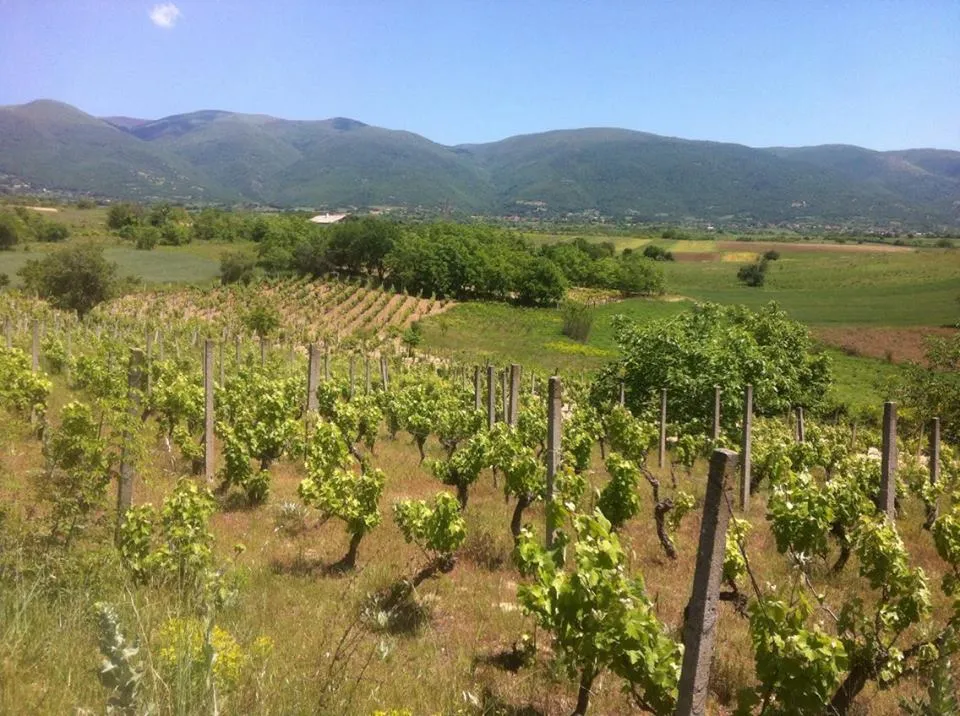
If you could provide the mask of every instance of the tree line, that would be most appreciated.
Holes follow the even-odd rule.
[[[406,224],[375,217],[351,218],[334,225],[314,225],[301,214],[262,215],[207,209],[192,215],[180,208],[163,204],[147,209],[134,204],[116,204],[108,212],[108,227],[146,249],[158,244],[181,244],[191,240],[224,242],[251,241],[258,245],[255,259],[242,251],[225,254],[220,271],[225,283],[251,281],[258,270],[270,275],[338,276],[365,277],[407,293],[462,300],[515,300],[524,305],[541,306],[557,304],[571,285],[615,290],[625,295],[650,295],[664,292],[664,274],[654,262],[661,259],[625,250],[618,255],[613,242],[593,243],[580,239],[538,247],[516,232],[485,225],[467,225],[442,222]]]

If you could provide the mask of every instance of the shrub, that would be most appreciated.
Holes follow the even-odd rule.
[[[10,249],[18,243],[26,240],[26,228],[16,215],[6,212],[0,212],[0,250]]]
[[[256,259],[252,256],[240,251],[226,252],[221,255],[220,274],[221,283],[225,285],[234,283],[249,284],[255,275]]]
[[[271,304],[264,300],[258,300],[253,303],[248,311],[242,318],[243,325],[249,330],[254,331],[259,337],[264,337],[272,333],[280,326],[281,320],[278,310]]]
[[[665,279],[662,269],[649,259],[635,254],[621,259],[616,287],[624,296],[637,295],[651,295],[662,294],[665,289]]]
[[[675,261],[672,252],[654,244],[648,244],[643,251],[642,255],[655,261]],[[624,252],[624,256],[628,256],[626,249]]]
[[[156,227],[149,225],[134,227],[126,227],[132,230],[130,232],[135,242],[135,247],[139,250],[152,250],[160,241],[161,236],[159,231]],[[121,233],[127,229],[125,228]]]
[[[780,259],[780,253],[776,250],[771,249],[764,253],[762,258],[766,261],[775,261]]]
[[[567,300],[561,306],[561,310],[563,321],[562,333],[576,341],[583,343],[588,339],[594,319],[594,312],[587,304]]]
[[[25,290],[45,300],[53,306],[62,310],[75,311],[82,317],[98,304],[116,296],[122,286],[117,276],[118,265],[105,259],[102,247],[91,244],[84,244],[65,248],[49,254],[42,260],[29,260],[18,273],[23,277]]]
[[[767,267],[768,263],[764,258],[751,264],[747,264],[740,267],[737,274],[738,280],[748,286],[755,287],[760,287],[764,286]]]
[[[756,311],[740,306],[702,304],[673,318],[639,324],[620,316],[614,318],[615,337],[623,357],[603,369],[595,388],[595,397],[598,401],[609,400],[617,394],[620,380],[625,381],[628,407],[637,415],[657,400],[662,387],[672,387],[671,414],[676,423],[692,422],[705,428],[716,385],[721,387],[724,404],[721,416],[725,426],[732,428],[739,419],[743,391],[746,384],[754,384],[754,407],[759,414],[783,412],[792,406],[819,407],[830,385],[829,361],[823,353],[813,353],[813,344],[805,326],[790,319],[774,302]]]
[[[107,227],[113,230],[119,230],[129,225],[138,225],[143,222],[145,211],[143,207],[137,204],[127,203],[119,203],[110,207],[107,216]]]
[[[562,299],[566,291],[567,283],[565,275],[555,263],[547,258],[538,257],[530,261],[520,280],[518,292],[518,299],[521,304],[532,306],[545,306],[554,305]]]
[[[54,221],[44,220],[36,225],[36,237],[38,241],[55,243],[66,240],[70,234],[69,228],[64,224]]]

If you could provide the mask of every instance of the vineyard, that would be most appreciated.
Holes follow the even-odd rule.
[[[266,302],[278,311],[285,339],[289,341],[327,341],[333,343],[352,338],[380,342],[390,336],[390,329],[405,329],[420,319],[438,314],[450,306],[452,302],[417,297],[367,286],[361,283],[341,281],[315,282],[304,280],[281,280],[255,286],[232,285],[212,288],[130,294],[97,309],[101,318],[154,326],[186,323],[208,332],[213,328],[235,331],[241,327],[243,317],[253,303]]]
[[[0,406],[6,413],[0,437],[0,711],[12,713],[123,713],[536,714],[719,713],[764,714],[957,713],[952,661],[960,622],[960,455],[940,437],[939,421],[924,415],[925,432],[897,432],[896,405],[887,404],[882,428],[810,417],[781,403],[787,388],[726,383],[722,388],[666,384],[640,395],[615,375],[552,378],[525,370],[422,360],[383,342],[375,353],[341,338],[380,335],[443,309],[442,303],[343,283],[281,282],[259,292],[282,313],[281,344],[269,350],[239,320],[255,297],[244,288],[131,296],[97,310],[84,321],[12,298],[1,308],[6,342],[0,349]]]

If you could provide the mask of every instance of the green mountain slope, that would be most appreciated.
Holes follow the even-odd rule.
[[[24,180],[37,187],[91,192],[104,195],[147,199],[158,198],[220,198],[231,193],[214,186],[202,172],[108,123],[59,102],[40,100],[24,105],[0,108],[0,172]]]
[[[0,173],[38,188],[67,189],[120,197],[262,202],[283,206],[419,206],[429,209],[445,207],[473,213],[510,214],[530,210],[531,203],[549,215],[586,211],[670,221],[692,218],[712,220],[909,222],[917,225],[960,224],[960,153],[923,148],[884,153],[846,145],[756,149],[740,145],[679,139],[620,129],[578,129],[519,136],[492,143],[446,147],[413,133],[380,128],[343,118],[315,121],[290,121],[267,116],[208,110],[148,121],[117,117],[101,120],[58,102],[41,101],[0,109]]]

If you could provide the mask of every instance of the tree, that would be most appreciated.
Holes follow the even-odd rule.
[[[41,260],[31,260],[17,273],[23,278],[25,290],[47,301],[56,308],[75,311],[82,317],[98,304],[116,296],[120,289],[117,264],[106,260],[102,247],[92,244],[80,244],[56,251]]]
[[[226,252],[221,255],[220,270],[221,283],[225,285],[235,283],[248,284],[253,278],[256,265],[256,259],[241,250],[234,252]]]
[[[256,300],[247,312],[242,318],[243,323],[246,328],[254,332],[262,338],[268,335],[280,327],[281,318],[276,308],[270,303],[264,300]]]
[[[760,287],[764,285],[766,272],[768,265],[768,260],[764,258],[751,264],[746,264],[740,267],[737,274],[738,280],[748,286],[755,287]]]
[[[701,304],[673,318],[637,324],[622,316],[614,317],[615,336],[623,357],[604,368],[594,390],[594,400],[608,400],[615,395],[621,380],[625,382],[628,406],[636,416],[656,401],[665,386],[671,391],[671,419],[680,424],[690,421],[692,427],[707,428],[716,386],[721,387],[724,406],[721,415],[725,425],[732,427],[739,418],[743,391],[747,384],[754,385],[754,407],[759,414],[781,413],[796,405],[812,409],[822,405],[831,382],[828,358],[823,354],[813,352],[813,343],[805,326],[790,319],[774,302],[756,311],[740,306]]]
[[[901,403],[903,417],[918,424],[934,416],[940,416],[944,438],[948,440],[960,440],[960,332],[949,336],[930,336],[926,340],[925,364],[910,362],[904,369],[897,385],[898,399]]]
[[[566,278],[561,270],[549,259],[542,257],[537,257],[530,260],[526,268],[519,276],[517,289],[518,299],[521,304],[531,306],[547,306],[557,304],[564,297],[567,287]]]
[[[64,224],[54,221],[44,220],[36,225],[36,237],[38,241],[47,242],[58,242],[66,240],[70,236],[69,228]]]
[[[671,251],[665,249],[655,244],[648,244],[643,251],[643,256],[656,261],[675,261],[674,257]],[[626,250],[625,248],[624,255],[626,255]]]
[[[138,204],[128,203],[119,203],[110,207],[107,214],[107,225],[110,230],[119,230],[128,225],[135,226],[143,222],[145,214],[144,208]]]
[[[624,296],[635,295],[651,295],[662,294],[665,289],[665,279],[662,269],[648,258],[632,254],[621,258],[619,274],[616,287]]]
[[[16,215],[5,212],[0,212],[0,250],[7,250],[12,248],[18,243],[25,240],[26,228]]]

